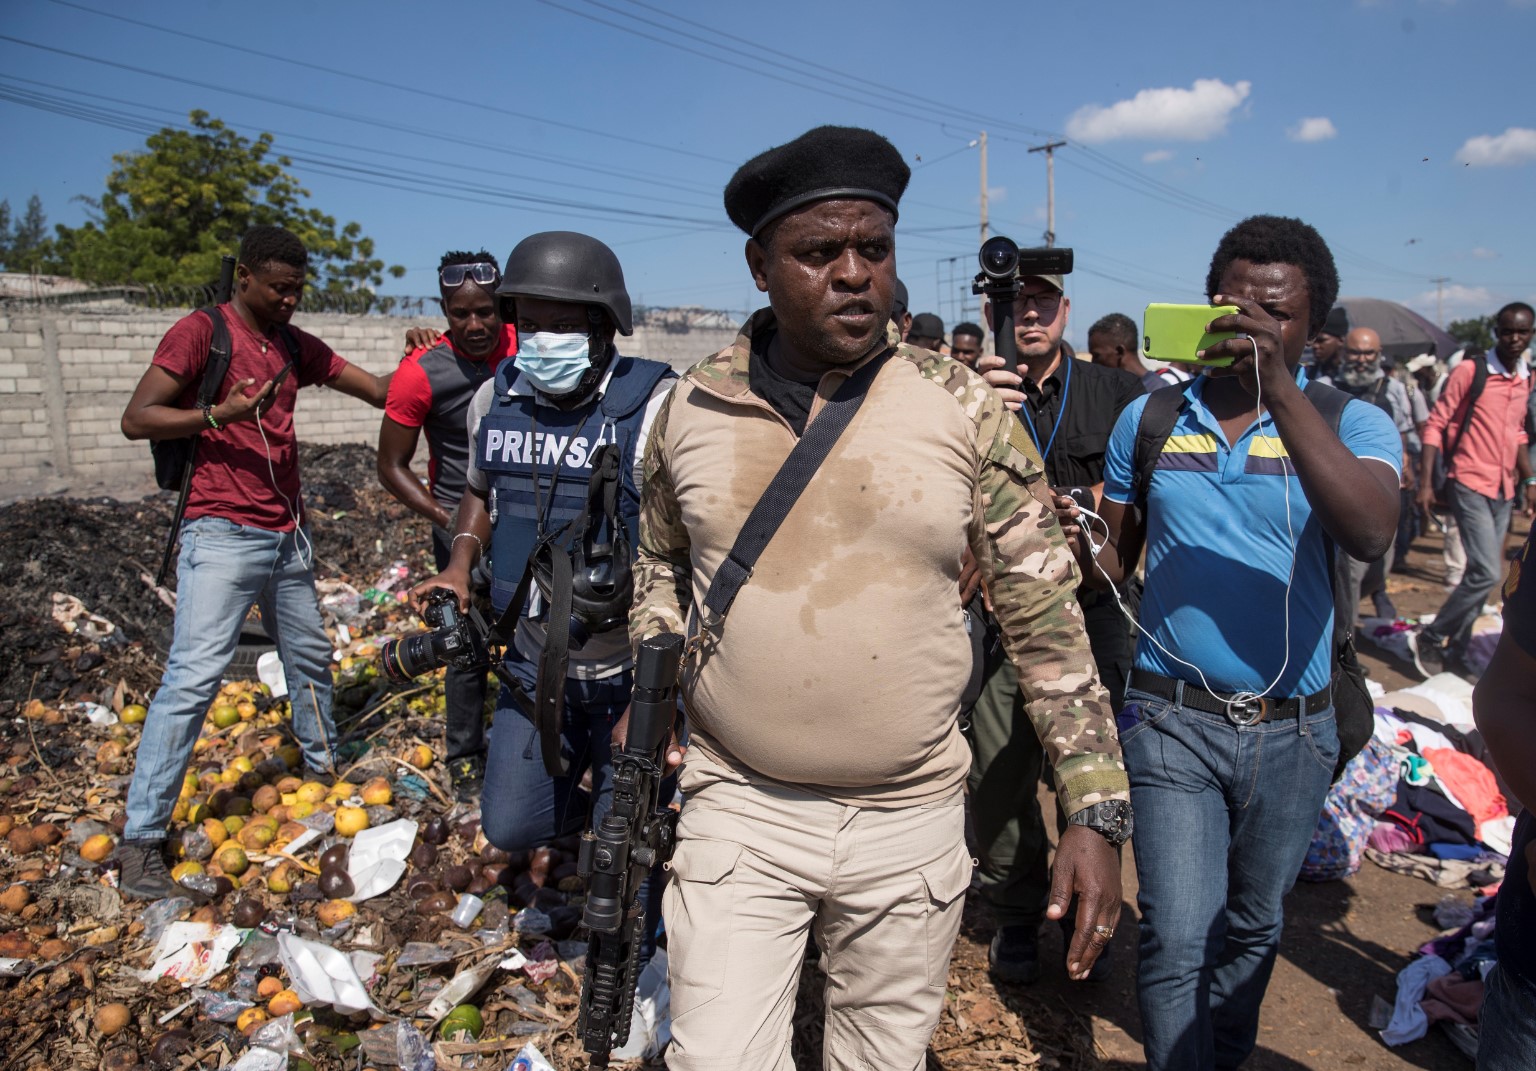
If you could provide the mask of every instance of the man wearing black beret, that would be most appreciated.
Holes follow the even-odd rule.
[[[815,937],[827,975],[826,1068],[919,1069],[944,1000],[949,960],[973,866],[964,841],[963,791],[970,759],[957,717],[973,660],[957,583],[963,550],[981,562],[1007,647],[1072,821],[1058,852],[1051,918],[1080,899],[1069,967],[1081,979],[1113,932],[1121,896],[1114,844],[1129,834],[1128,785],[1113,724],[1074,598],[1079,576],[1050,503],[1038,453],[993,389],[957,361],[900,342],[890,316],[896,279],[894,222],[910,171],[887,140],[865,130],[824,126],[748,162],[725,189],[726,212],[748,235],[747,266],[771,305],[750,317],[736,343],[688,372],[658,415],[646,453],[632,642],[665,632],[690,636],[682,683],[691,734],[680,781],[685,795],[664,909],[669,941],[674,1070],[788,1068],[793,1004],[807,933]],[[807,478],[797,496],[764,495],[782,466]],[[745,545],[767,514],[778,522],[766,539]],[[685,748],[673,742],[667,761],[682,762]]]

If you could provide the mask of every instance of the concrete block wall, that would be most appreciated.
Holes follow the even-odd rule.
[[[148,310],[122,304],[43,308],[16,306],[0,310],[0,447],[4,452],[3,482],[13,487],[35,482],[40,487],[62,480],[110,480],[117,476],[141,479],[150,469],[148,445],[126,441],[119,429],[120,414],[164,333],[187,310]],[[344,358],[372,372],[386,373],[400,361],[406,328],[416,325],[443,327],[441,319],[328,314],[296,315],[294,324],[320,337]],[[327,388],[301,391],[294,422],[301,440],[326,443],[377,442],[381,412]],[[630,338],[619,338],[621,352],[667,360],[681,371],[734,340],[734,330],[669,331],[642,327]],[[417,460],[424,464],[425,446]]]

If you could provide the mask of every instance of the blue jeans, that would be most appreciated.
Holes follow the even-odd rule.
[[[164,676],[147,714],[128,797],[125,839],[163,839],[207,710],[217,695],[224,672],[237,647],[242,624],[252,603],[256,603],[281,657],[288,686],[293,728],[308,768],[327,771],[334,765],[335,728],[331,717],[332,647],[322,625],[312,571],[304,560],[313,556],[306,536],[245,526],[215,516],[186,521],[181,532],[173,638]]]
[[[1276,956],[1283,919],[1282,898],[1295,882],[1325,798],[1340,745],[1331,708],[1304,711],[1303,717],[1239,727],[1220,714],[1207,713],[1130,688],[1118,722],[1136,822],[1133,844],[1139,880],[1140,944],[1138,987],[1149,1071],[1203,1071],[1238,1067],[1254,1048],[1260,1007]]]
[[[1530,1071],[1536,1051],[1536,987],[1513,976],[1501,967],[1495,967],[1486,979],[1485,1000],[1479,1015],[1479,1039],[1476,1064],[1477,1071]]]
[[[1489,595],[1503,577],[1503,542],[1509,525],[1513,500],[1489,498],[1453,480],[1446,480],[1445,496],[1458,526],[1468,562],[1461,581],[1449,595],[1432,623],[1424,628],[1420,638],[1434,644],[1447,641],[1451,655],[1463,658],[1475,623]]]
[[[613,753],[609,735],[629,703],[633,685],[632,670],[599,680],[567,678],[562,751],[570,767],[566,776],[552,777],[544,768],[536,727],[513,702],[509,690],[502,685],[490,734],[486,775],[482,798],[482,825],[488,841],[506,851],[525,851],[586,828],[589,805],[598,823],[612,804]],[[535,694],[536,667],[511,650],[504,664],[522,683],[530,699]],[[592,798],[580,786],[586,770],[591,769]]]
[[[536,727],[513,703],[509,689],[503,684],[489,736],[488,758],[481,803],[482,828],[489,842],[506,851],[526,851],[586,828],[589,816],[594,829],[612,806],[613,751],[610,734],[630,702],[633,686],[632,669],[595,681],[567,677],[561,750],[569,766],[566,775],[552,777],[544,766]],[[659,873],[654,872],[642,886],[641,899],[647,916],[642,961],[654,952],[659,923],[662,885]],[[518,678],[530,698],[534,696],[537,668],[511,649],[504,665]],[[590,768],[592,795],[581,789],[581,780]],[[673,778],[662,787],[662,803],[669,802]]]

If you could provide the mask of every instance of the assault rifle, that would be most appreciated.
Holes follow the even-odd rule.
[[[194,435],[184,440],[169,440],[151,443],[155,459],[157,480],[165,490],[175,485],[173,474],[179,475],[179,492],[166,545],[155,580],[156,586],[163,586],[169,573],[179,539],[179,530],[186,510],[195,460],[198,437]],[[227,254],[222,257],[219,280],[213,292],[211,304],[207,310],[215,326],[215,340],[219,339],[218,328],[220,324],[216,307],[231,301],[237,258]],[[222,363],[216,368],[212,353],[204,373],[204,383],[199,392],[199,400],[212,401],[228,369],[229,355],[228,328],[223,333]]]
[[[659,795],[665,775],[665,753],[676,718],[676,688],[682,650],[682,637],[664,633],[641,643],[635,666],[635,683],[625,747],[614,759],[612,806],[597,828],[583,832],[578,860],[579,874],[589,885],[583,921],[591,933],[577,1028],[594,1069],[608,1068],[610,1051],[627,1043],[638,977],[639,954],[645,928],[644,907],[639,900],[640,886],[655,865],[671,859],[677,814],[661,805]]]

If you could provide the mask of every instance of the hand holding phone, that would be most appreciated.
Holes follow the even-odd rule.
[[[1146,357],[1155,360],[1218,367],[1230,366],[1236,358],[1227,357],[1204,360],[1196,355],[1223,341],[1237,337],[1237,332],[1207,332],[1207,325],[1217,317],[1239,313],[1238,307],[1231,305],[1200,305],[1153,303],[1147,306],[1144,315],[1143,349]]]

